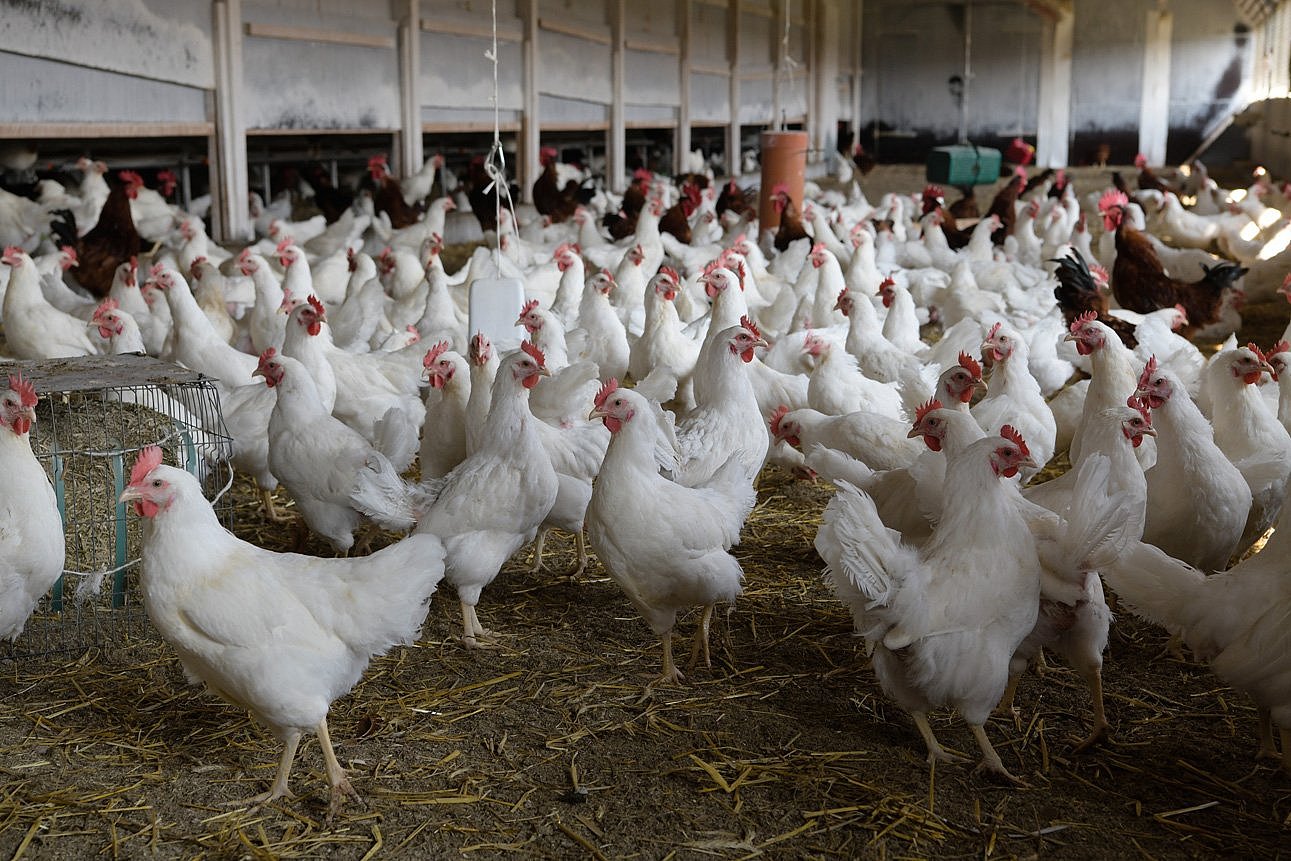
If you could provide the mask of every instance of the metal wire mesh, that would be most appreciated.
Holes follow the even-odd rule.
[[[232,526],[232,503],[226,492],[233,482],[232,441],[223,422],[218,391],[211,380],[186,369],[143,356],[126,355],[0,364],[0,375],[11,373],[17,366],[41,394],[31,435],[32,449],[50,476],[63,520],[66,543],[65,573],[44,598],[15,643],[0,646],[0,660],[20,660],[97,648],[105,649],[125,645],[132,638],[151,636],[138,590],[141,521],[118,502],[137,452],[150,445],[162,446],[168,464],[181,466],[198,476],[222,523]]]

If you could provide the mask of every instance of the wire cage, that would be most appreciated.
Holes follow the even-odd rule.
[[[19,660],[123,645],[132,638],[151,636],[138,588],[141,522],[118,501],[138,451],[150,445],[161,445],[167,463],[180,466],[198,476],[222,523],[231,528],[232,442],[222,418],[218,390],[209,377],[146,356],[115,355],[0,364],[0,378],[19,369],[34,384],[40,397],[30,438],[33,452],[45,467],[55,491],[65,533],[66,553],[64,574],[39,604],[15,643],[0,645],[0,660]]]

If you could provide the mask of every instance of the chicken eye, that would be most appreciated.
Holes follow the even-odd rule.
[[[154,479],[152,483],[152,487],[159,488],[163,486],[163,482],[159,479]]]

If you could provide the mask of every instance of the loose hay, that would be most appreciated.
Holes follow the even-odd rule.
[[[277,745],[244,714],[186,685],[168,648],[154,641],[134,641],[130,655],[108,661],[96,653],[62,666],[5,665],[8,696],[0,706],[0,757],[7,784],[0,794],[0,854],[77,859],[95,854],[206,858],[343,858],[440,856],[662,858],[965,856],[1155,857],[1269,856],[1279,843],[1291,796],[1277,770],[1252,763],[1254,711],[1201,667],[1158,659],[1165,635],[1127,617],[1118,621],[1105,676],[1115,745],[1079,758],[1068,753],[1087,721],[1085,692],[1077,677],[1062,668],[1022,681],[1019,722],[997,719],[990,730],[1010,768],[1018,768],[1037,788],[1024,792],[984,782],[965,767],[927,768],[914,726],[879,693],[847,614],[825,588],[810,541],[830,486],[798,481],[771,469],[738,552],[747,572],[746,595],[714,624],[714,666],[683,687],[646,689],[659,661],[655,639],[597,564],[577,583],[560,573],[574,562],[572,540],[549,541],[551,571],[531,576],[520,558],[486,594],[479,612],[506,637],[499,653],[469,653],[456,642],[456,606],[451,591],[435,599],[419,642],[374,662],[363,683],[332,712],[333,739],[368,807],[347,806],[330,831],[322,825],[327,800],[320,756],[312,739],[302,746],[293,787],[300,797],[253,814],[218,806],[261,790],[272,780]],[[234,488],[240,530],[279,550],[293,543],[293,534],[240,516],[254,508],[254,486],[241,478]],[[972,738],[945,714],[936,723],[945,742],[971,754]],[[694,617],[678,627],[689,638]]]

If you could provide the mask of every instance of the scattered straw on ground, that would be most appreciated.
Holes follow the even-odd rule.
[[[1254,714],[1248,701],[1219,685],[1203,668],[1158,657],[1166,640],[1158,631],[1127,618],[1118,619],[1106,674],[1114,743],[1090,755],[1071,756],[1072,741],[1085,731],[1086,697],[1079,680],[1062,667],[1023,680],[1018,720],[996,719],[989,729],[1009,767],[1033,783],[1028,791],[999,787],[959,766],[926,767],[914,726],[880,693],[844,610],[824,587],[811,541],[829,489],[770,472],[738,553],[748,571],[745,597],[714,624],[714,668],[697,670],[684,687],[647,689],[661,658],[652,635],[597,565],[575,583],[559,572],[572,563],[572,542],[550,541],[552,571],[531,576],[520,559],[486,592],[479,612],[486,624],[506,634],[500,652],[467,653],[455,640],[457,611],[450,592],[435,598],[420,642],[374,662],[360,687],[336,704],[331,722],[337,748],[367,806],[349,805],[329,828],[321,757],[312,739],[302,747],[292,785],[299,797],[252,814],[220,805],[265,789],[280,749],[247,715],[189,687],[165,645],[143,639],[66,664],[6,666],[0,725],[0,853],[9,857],[367,858],[445,855],[608,858],[982,856],[1136,857],[1271,856],[1291,810],[1291,783],[1275,769],[1254,763]],[[262,525],[250,483],[239,483],[237,518],[245,535],[279,549],[292,544],[294,530]],[[962,725],[942,715],[937,729],[946,743],[974,756],[971,737]],[[681,638],[693,632],[693,615],[678,625]]]

